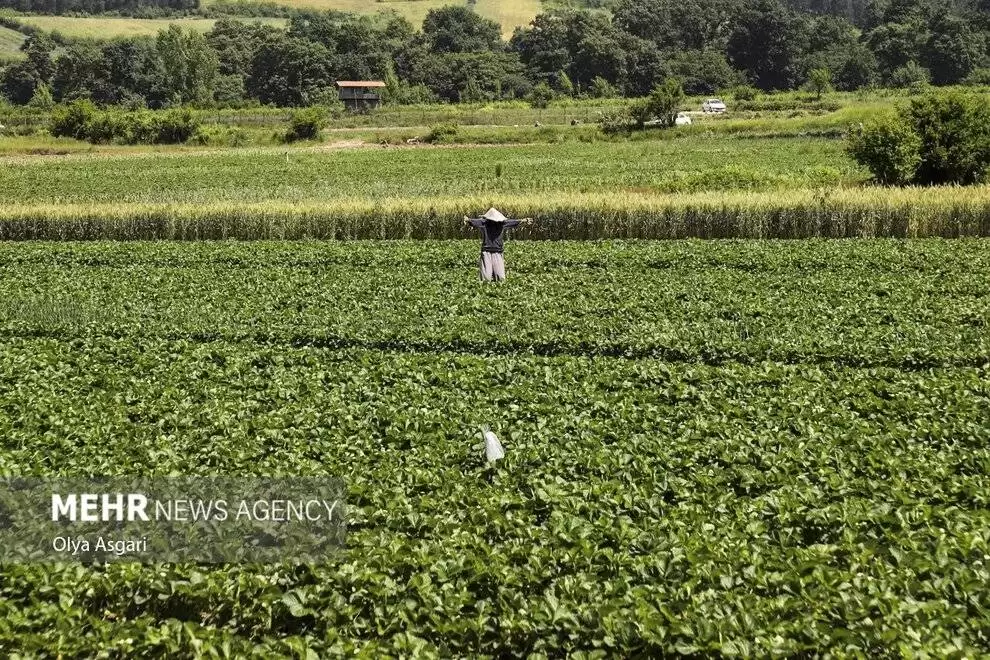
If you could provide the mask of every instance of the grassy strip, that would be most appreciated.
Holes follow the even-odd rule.
[[[103,39],[120,37],[153,36],[164,30],[171,24],[205,33],[211,30],[217,19],[185,18],[149,19],[99,16],[89,17],[27,15],[16,17],[20,22],[44,31],[57,32],[66,37],[73,38],[91,38]],[[240,18],[241,22],[262,23],[279,27],[285,27],[287,20],[279,18]]]
[[[23,53],[19,50],[25,39],[24,35],[11,29],[4,27],[0,27],[0,62],[24,59]]]
[[[339,239],[446,239],[466,236],[458,220],[465,213],[495,204],[513,216],[532,216],[539,220],[532,226],[516,231],[519,238],[540,240],[634,238],[642,239],[703,238],[921,237],[990,236],[990,186],[968,188],[845,189],[832,192],[806,189],[765,193],[711,192],[665,196],[642,194],[536,194],[408,199],[341,199],[320,203],[255,203],[217,202],[201,204],[107,203],[18,205],[0,209],[0,240],[90,240]]]
[[[9,205],[116,203],[182,204],[247,203],[332,203],[336,200],[433,199],[541,195],[564,195],[568,193],[682,193],[709,190],[766,190],[834,187],[857,184],[865,177],[834,140],[763,140],[688,138],[675,141],[547,145],[345,149],[321,147],[193,150],[183,147],[168,150],[68,156],[61,158],[16,157],[3,159],[0,169],[0,204]]]

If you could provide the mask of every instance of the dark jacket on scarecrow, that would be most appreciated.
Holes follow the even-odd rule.
[[[530,221],[529,219],[510,220],[495,208],[490,208],[481,218],[464,218],[465,224],[480,230],[482,235],[481,255],[479,261],[479,273],[482,281],[505,281],[504,248],[504,231]]]

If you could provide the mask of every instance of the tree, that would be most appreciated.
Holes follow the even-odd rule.
[[[408,80],[412,85],[424,85],[442,99],[452,102],[458,101],[469,80],[473,79],[484,98],[491,98],[495,96],[497,88],[504,90],[513,90],[517,88],[513,78],[522,75],[523,67],[514,53],[481,52],[483,53],[456,53],[430,54],[415,63]]]
[[[155,39],[148,37],[138,37],[127,39],[116,39],[103,45],[100,52],[100,60],[92,73],[92,78],[85,83],[85,89],[89,91],[89,97],[99,104],[127,103],[161,107],[174,101],[174,93],[168,86],[162,62]]]
[[[172,23],[168,28],[159,33],[156,42],[164,76],[163,84],[176,104],[193,103],[206,104],[212,102],[214,85],[218,74],[219,62],[216,52],[211,48],[203,35],[191,30],[185,30]]]
[[[652,41],[660,48],[673,51],[719,49],[723,47],[731,17],[740,3],[735,0],[619,0],[613,10],[615,25],[629,34]]]
[[[252,58],[251,72],[247,80],[247,92],[263,103],[268,103],[284,107],[310,105],[321,91],[333,85],[336,78],[333,74],[334,64],[332,55],[325,46],[302,39],[282,37],[270,41],[261,46]]]
[[[31,107],[41,110],[50,110],[54,105],[54,100],[50,89],[47,84],[43,83],[37,86],[31,99],[28,104]]]
[[[23,42],[20,49],[25,55],[26,59],[8,66],[0,79],[0,93],[13,103],[21,105],[26,104],[32,99],[38,86],[50,83],[56,67],[51,57],[56,44],[44,33],[38,32]]]
[[[735,27],[729,38],[727,49],[729,60],[735,67],[745,70],[754,85],[764,91],[790,89],[795,88],[801,75],[800,59],[807,50],[808,34],[806,23],[777,0],[757,0],[735,16]]]
[[[580,83],[589,81],[599,76],[612,81],[621,81],[625,79],[627,72],[626,66],[627,62],[620,33],[604,16],[589,14],[580,14],[574,24],[575,34],[574,48],[571,53],[572,61],[569,74],[573,81]]]
[[[625,95],[639,97],[648,95],[657,85],[673,73],[660,52],[656,44],[650,41],[629,35],[625,35],[619,46],[625,54],[625,64],[622,78],[615,83],[620,86]]]
[[[669,78],[661,85],[656,87],[649,97],[639,100],[631,106],[630,113],[633,120],[639,128],[643,128],[647,122],[656,120],[661,127],[673,127],[680,107],[684,100],[684,91],[680,82],[673,78]]]
[[[879,75],[877,60],[871,51],[862,43],[857,42],[850,44],[833,47],[811,54],[805,58],[805,65],[809,71],[814,69],[823,68],[827,69],[833,73],[832,82],[835,88],[844,91],[850,91],[871,85],[877,82]]]
[[[537,15],[528,29],[517,28],[509,42],[509,49],[518,54],[521,60],[528,68],[533,78],[546,81],[553,73],[566,69],[571,63],[571,45],[569,39],[569,13],[550,12]]]
[[[865,35],[866,43],[879,61],[881,70],[889,77],[890,73],[897,69],[905,66],[910,62],[917,62],[922,59],[924,46],[927,40],[927,29],[920,25],[889,23],[880,26]]]
[[[3,74],[0,78],[0,94],[12,103],[19,105],[27,104],[33,96],[36,88],[40,84],[33,66],[28,61],[13,63],[3,70]]]
[[[590,90],[590,96],[593,98],[604,99],[618,97],[618,90],[602,77],[596,77],[592,82]]]
[[[50,83],[55,71],[55,63],[53,59],[53,54],[56,48],[55,42],[45,32],[37,32],[32,35],[22,44],[21,48],[33,68],[38,84],[45,84]]]
[[[595,77],[601,77],[613,84],[623,84],[628,78],[629,53],[626,48],[629,37],[613,26],[607,16],[581,11],[557,11],[537,16],[530,29],[516,31],[509,45],[527,67],[534,80],[555,83],[562,70],[576,86],[586,87]]]
[[[250,73],[251,62],[255,53],[261,45],[281,35],[281,31],[268,25],[248,23],[234,20],[228,17],[222,17],[215,23],[213,28],[205,34],[207,42],[217,54],[218,62],[218,74],[222,76],[239,76],[244,80]]]
[[[389,66],[384,77],[385,87],[382,94],[382,102],[388,104],[397,104],[401,103],[403,88],[402,83],[396,74],[393,66]]]
[[[932,25],[931,35],[925,46],[925,62],[931,74],[932,82],[938,85],[956,84],[962,80],[985,59],[985,45],[979,35],[969,27],[965,21],[950,15],[942,15]]]
[[[239,105],[244,101],[246,96],[245,81],[244,77],[239,75],[218,75],[216,81],[213,92],[213,101],[222,107],[234,107]]]
[[[288,33],[289,37],[302,39],[322,45],[332,54],[337,75],[344,78],[361,80],[372,78],[380,78],[393,63],[393,55],[412,35],[411,24],[394,15],[390,16],[384,24],[373,17],[354,15],[336,11],[322,12],[307,11],[299,13],[291,19]]]
[[[494,51],[502,49],[501,29],[498,23],[482,17],[468,7],[452,5],[429,11],[424,21],[422,30],[429,42],[433,51],[439,53],[460,53]]]
[[[52,89],[54,98],[61,102],[92,97],[92,91],[104,68],[104,63],[100,46],[90,42],[76,42],[67,46],[64,52],[56,59],[56,67],[52,82]]]
[[[685,92],[692,95],[713,95],[717,90],[730,88],[745,83],[744,77],[729,64],[721,52],[710,50],[708,51],[684,51],[672,55],[667,63],[672,75],[682,80]]]
[[[110,11],[119,12],[126,15],[132,15],[139,11],[155,12],[156,16],[177,11],[195,10],[199,5],[195,0],[35,0],[9,0],[2,5],[25,13],[40,14],[65,14],[71,12],[82,14],[95,14]]]
[[[819,101],[825,93],[833,89],[832,83],[833,79],[832,72],[827,68],[816,68],[809,72],[808,86],[816,95],[816,97]]]
[[[485,100],[485,95],[478,83],[474,78],[468,78],[460,93],[460,101],[464,103],[477,103]]]

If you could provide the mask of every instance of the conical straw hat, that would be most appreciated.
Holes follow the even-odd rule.
[[[505,216],[499,211],[492,206],[482,217],[485,219],[492,221],[499,222],[503,222],[507,220],[506,216]]]

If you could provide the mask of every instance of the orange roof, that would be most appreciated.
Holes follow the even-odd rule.
[[[386,87],[386,83],[379,81],[337,81],[336,84],[339,87]]]

